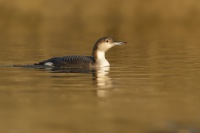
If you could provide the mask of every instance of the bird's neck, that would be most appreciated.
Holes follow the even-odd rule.
[[[103,51],[95,50],[97,51],[93,51],[93,58],[94,56],[96,66],[99,67],[110,66],[109,62],[106,60],[105,56],[105,52]]]

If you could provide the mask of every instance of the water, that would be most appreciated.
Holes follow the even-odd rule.
[[[196,133],[200,132],[200,93],[199,89],[200,83],[200,54],[199,5],[193,1],[181,1],[177,0],[173,3],[167,2],[167,6],[161,2],[157,1],[137,1],[132,2],[128,0],[121,2],[110,1],[106,3],[80,2],[69,2],[61,1],[57,2],[35,1],[32,3],[19,0],[13,3],[8,1],[0,3],[1,8],[0,13],[0,66],[4,66],[16,64],[32,64],[52,57],[77,54],[84,55],[91,55],[91,50],[95,41],[99,38],[105,36],[111,36],[120,41],[125,41],[129,44],[114,47],[105,54],[111,65],[110,69],[108,68],[99,69],[94,72],[88,72],[75,73],[63,71],[54,71],[46,69],[0,67],[0,132],[5,133],[108,133]],[[102,8],[98,5],[105,5],[106,8]],[[173,5],[178,5],[178,9]]]
[[[96,73],[69,73],[61,71],[53,71],[46,69],[18,68],[6,67],[0,68],[0,99],[1,111],[0,116],[1,132],[12,132],[16,133],[37,132],[57,132],[61,133],[68,132],[94,132],[98,133],[107,132],[116,132],[114,133],[129,132],[198,132],[200,123],[199,88],[200,84],[199,80],[200,76],[199,50],[198,42],[172,42],[147,42],[147,45],[143,45],[139,42],[130,42],[126,45],[116,47],[107,52],[107,57],[111,64],[110,69],[106,68],[98,70]],[[29,49],[30,46],[25,45],[31,41],[28,41],[19,45],[17,49],[10,49],[17,44],[8,43],[9,49],[1,44],[1,49],[6,49],[1,51],[1,64],[7,65],[10,64],[29,64],[51,57],[56,53],[59,55],[67,55],[64,53],[90,53],[90,49],[85,49],[83,44],[78,50],[75,43],[74,52],[69,49],[63,49],[64,44],[53,48],[49,46],[49,49],[56,49],[57,52],[42,53],[43,49]]]

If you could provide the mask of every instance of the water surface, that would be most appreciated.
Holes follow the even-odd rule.
[[[0,132],[62,132],[94,132],[98,133],[107,132],[161,132],[165,131],[172,132],[179,132],[184,131],[191,132],[195,130],[199,131],[200,117],[199,113],[200,109],[199,107],[200,65],[199,61],[200,56],[198,51],[199,47],[197,42],[149,42],[145,47],[141,46],[140,42],[134,44],[130,41],[127,45],[115,47],[108,52],[107,57],[111,64],[110,69],[101,69],[96,72],[84,73],[69,73],[62,71],[53,71],[45,69],[20,68],[4,67],[0,68],[0,102],[1,106],[0,121],[2,127]],[[29,47],[25,43],[20,45],[18,49],[12,49],[1,51],[1,64],[28,64],[45,59],[54,55],[54,51],[47,54],[41,50],[34,49],[28,50]],[[58,55],[72,53],[71,49],[62,50],[64,46],[61,45],[53,48],[59,51]],[[76,47],[72,47],[76,53],[83,53]],[[90,51],[85,49],[83,45],[78,47],[85,50],[89,55]],[[9,45],[15,47],[11,42]],[[14,56],[10,56],[11,52]]]
[[[195,133],[200,132],[200,93],[199,89],[200,83],[200,50],[199,2],[174,0],[174,2],[146,1],[109,1],[104,3],[98,2],[69,2],[61,1],[57,2],[41,1],[27,2],[20,0],[13,2],[6,1],[0,3],[1,8],[0,13],[0,66],[4,66],[16,64],[32,64],[55,56],[74,55],[91,55],[91,50],[96,40],[104,36],[110,36],[119,41],[127,41],[128,44],[121,46],[117,46],[108,51],[106,56],[111,65],[110,69],[106,68],[96,70],[96,72],[83,72],[75,73],[63,71],[54,71],[47,69],[0,67],[0,132],[5,133],[108,133]],[[104,5],[104,9],[100,7]]]

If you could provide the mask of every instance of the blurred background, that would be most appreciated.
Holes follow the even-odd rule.
[[[141,133],[196,133],[200,131],[200,108],[199,104],[200,96],[199,90],[200,68],[200,0],[97,0],[0,0],[0,66],[18,64],[30,64],[56,56],[60,56],[76,54],[85,55],[91,55],[91,50],[96,40],[104,36],[110,36],[119,41],[127,41],[127,45],[116,47],[107,52],[106,56],[111,65],[111,70],[99,75],[95,77],[90,74],[53,72],[46,70],[40,70],[20,68],[11,68],[1,67],[0,70],[0,132],[5,133],[41,133],[50,132],[64,133],[68,132],[93,133]]]
[[[112,36],[116,38],[123,38],[128,41],[141,40],[151,40],[182,39],[191,40],[199,37],[200,25],[199,27],[200,19],[200,0],[176,0],[172,1],[164,0],[123,0],[125,1],[117,0],[110,0],[94,1],[90,0],[82,1],[77,0],[73,1],[66,0],[34,0],[36,1],[28,0],[9,0],[11,1],[1,0],[0,3],[0,33],[1,39],[13,40],[17,38],[24,38],[36,40],[36,39],[40,40],[41,45],[45,45],[49,41],[49,37],[53,39],[51,41],[71,39],[71,38],[86,39],[90,39],[92,40],[104,36]]]

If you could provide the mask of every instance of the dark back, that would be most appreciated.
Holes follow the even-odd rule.
[[[45,63],[49,62],[53,63],[53,66],[57,67],[72,68],[89,68],[93,66],[95,62],[94,58],[91,56],[83,56],[75,55],[73,56],[69,56],[59,57],[55,57],[48,60],[43,61],[38,63],[38,65],[45,65]]]

